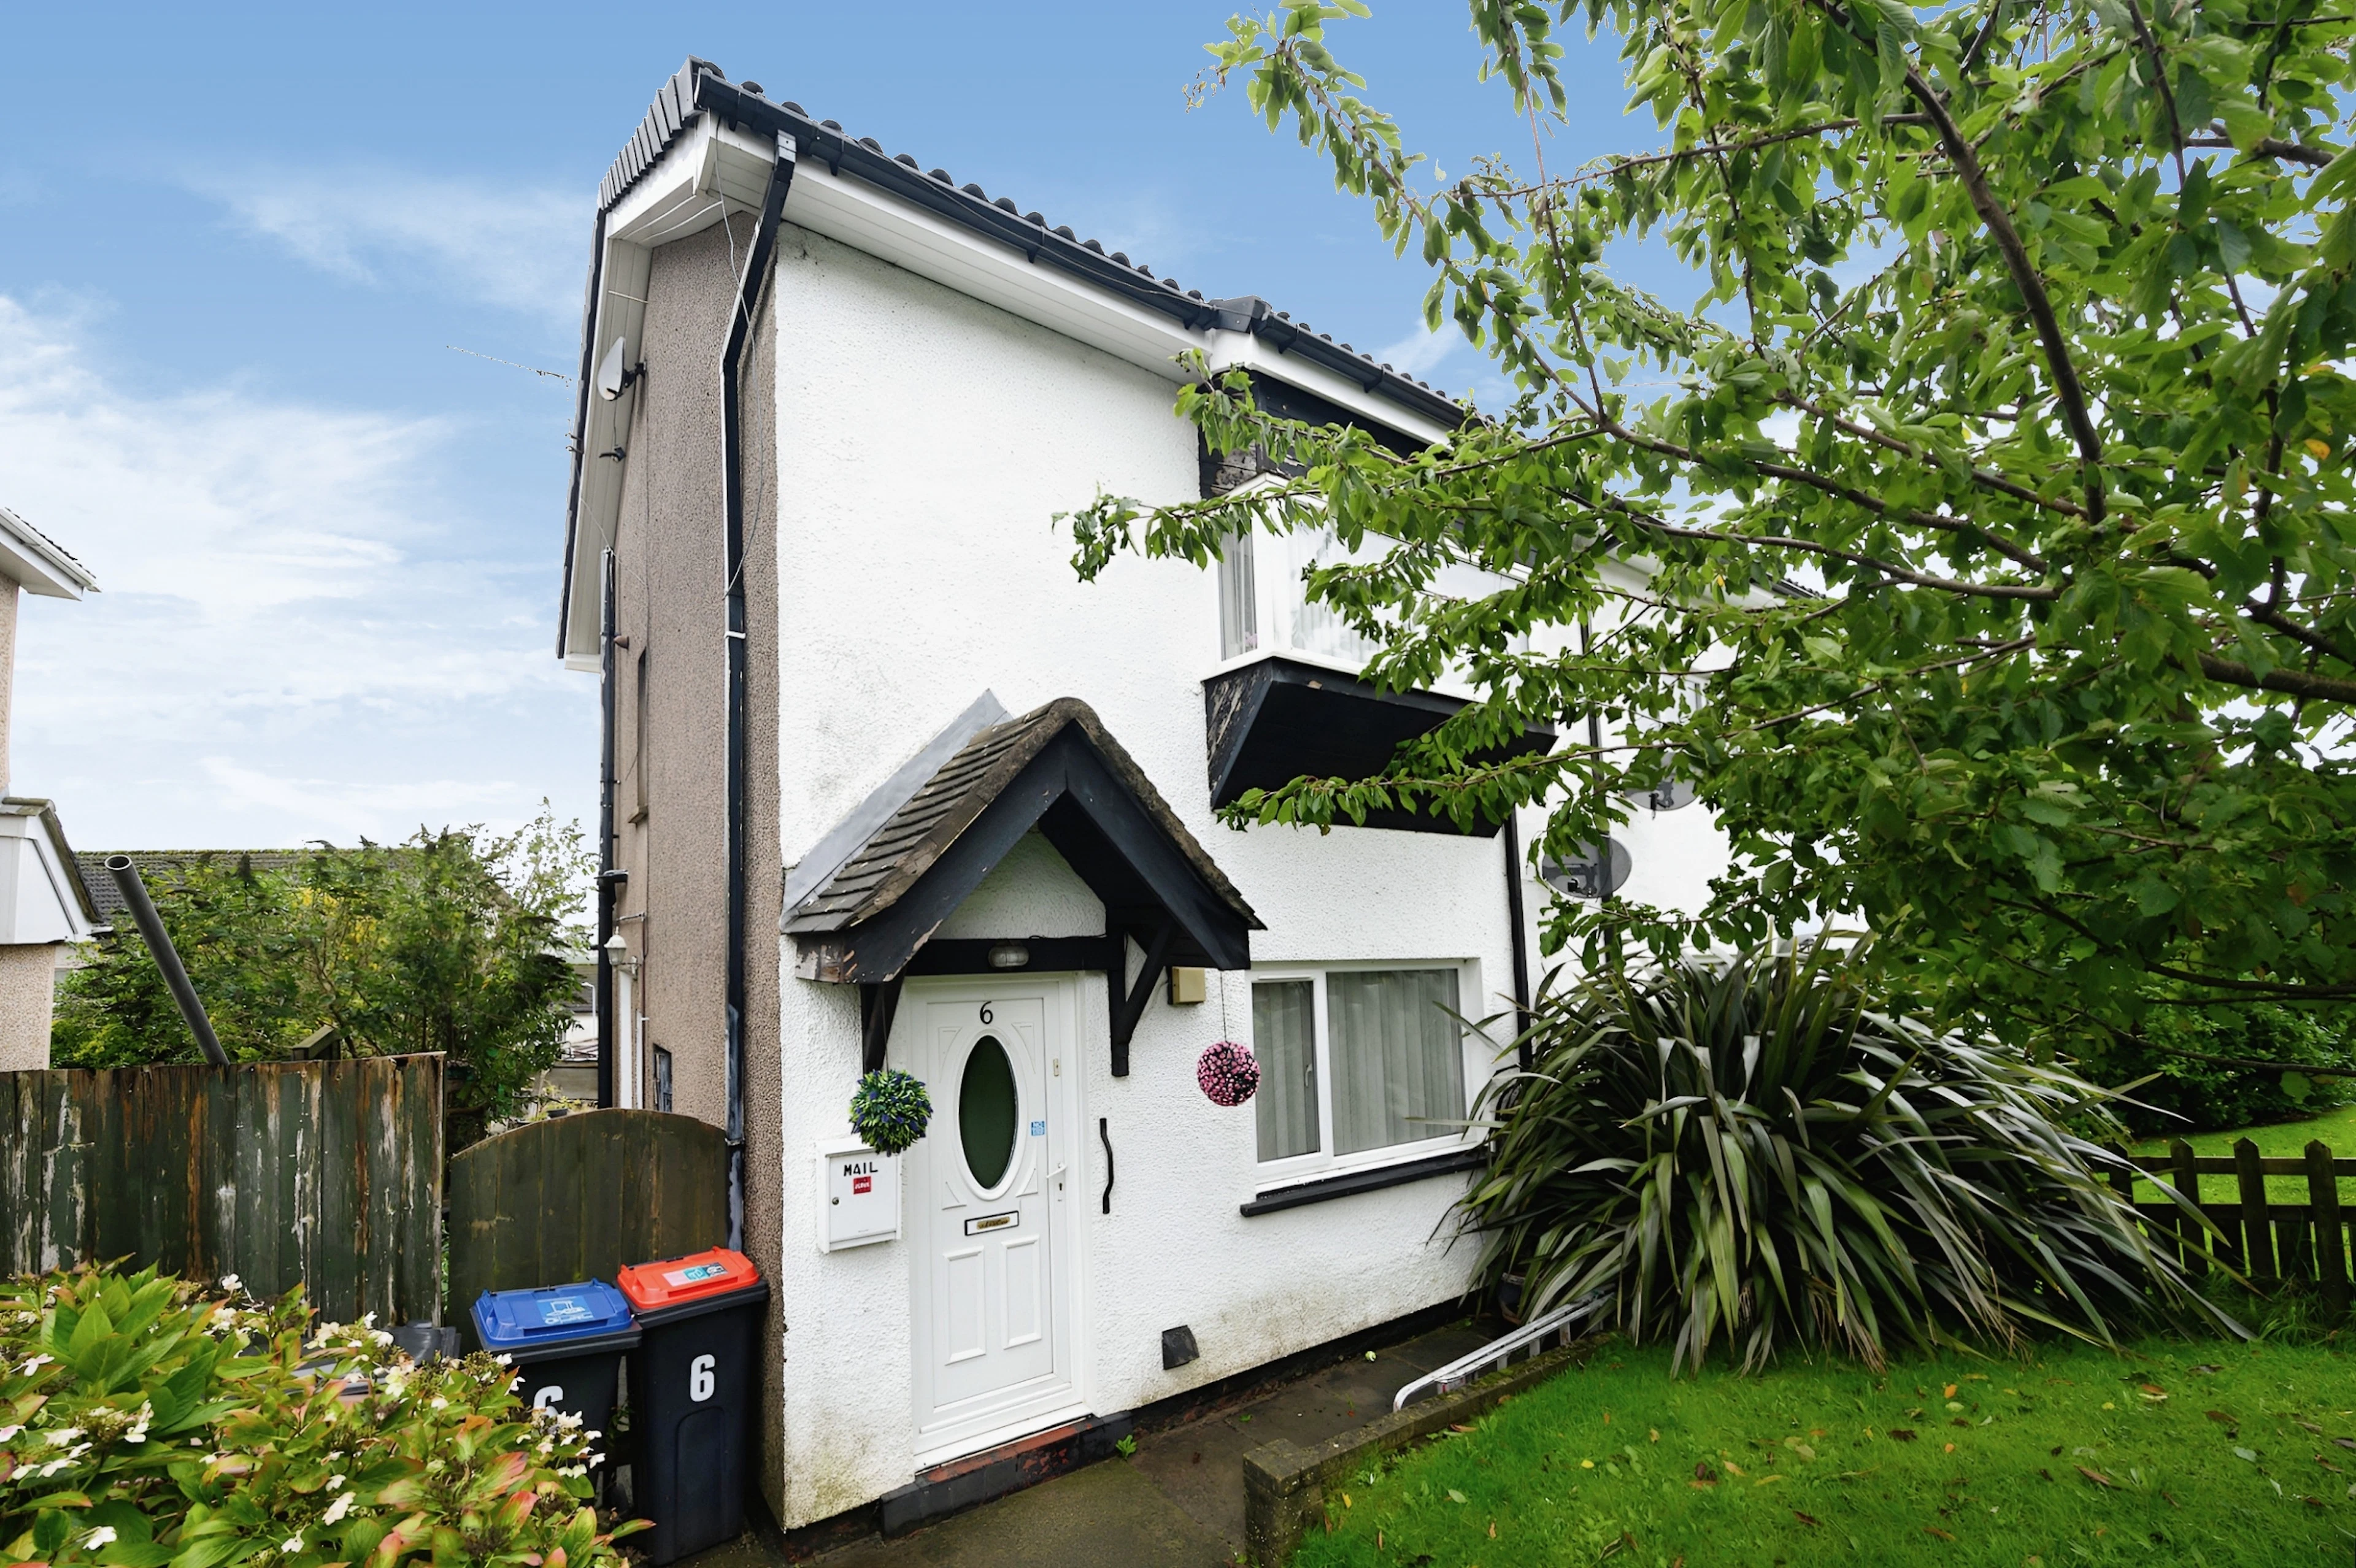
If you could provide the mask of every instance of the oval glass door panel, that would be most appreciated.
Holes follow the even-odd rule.
[[[964,1157],[971,1180],[982,1190],[999,1186],[1012,1158],[1018,1129],[1018,1097],[1012,1065],[1002,1045],[994,1037],[984,1035],[973,1046],[962,1072],[958,1096],[958,1122]]]

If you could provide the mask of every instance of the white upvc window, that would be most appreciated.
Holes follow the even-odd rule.
[[[1309,600],[1304,575],[1312,569],[1342,563],[1365,564],[1380,560],[1390,542],[1370,535],[1356,551],[1344,550],[1330,528],[1272,536],[1264,532],[1229,536],[1218,561],[1221,660],[1224,664],[1269,653],[1296,655],[1355,672],[1374,658],[1379,645],[1356,633],[1332,606]],[[1511,587],[1511,579],[1458,560],[1437,570],[1429,591],[1433,597],[1470,602]],[[1469,690],[1463,672],[1451,668],[1440,684]],[[1526,649],[1528,637],[1516,637],[1515,646]]]
[[[1467,1061],[1480,1041],[1460,1020],[1464,997],[1476,993],[1470,965],[1460,962],[1256,966],[1252,974],[1253,1050],[1261,1070],[1255,1107],[1258,1184],[1262,1189],[1440,1154],[1475,1141],[1464,1122],[1476,1066]]]

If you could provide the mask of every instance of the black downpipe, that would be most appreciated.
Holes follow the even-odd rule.
[[[596,1104],[602,1109],[616,1105],[614,990],[612,961],[605,945],[615,932],[616,875],[616,561],[613,549],[601,554],[601,622],[602,719],[601,723],[599,871],[596,887],[596,958],[594,1008],[597,1028]]]
[[[744,1025],[746,1001],[748,629],[743,577],[744,561],[744,498],[739,383],[743,359],[767,273],[795,166],[796,144],[781,133],[758,221],[740,277],[719,366],[724,517],[723,569],[726,720],[725,788],[726,792],[726,1139],[729,1151],[728,1246],[741,1252],[744,1237],[745,1197]]]
[[[1510,922],[1513,972],[1513,997],[1515,1008],[1518,1066],[1526,1072],[1532,1064],[1532,1050],[1525,1036],[1530,1025],[1530,981],[1526,936],[1522,854],[1518,832],[1517,809],[1509,807],[1503,827],[1507,909]]]
[[[104,865],[126,903],[187,1024],[209,1064],[222,1068],[230,1064],[209,1023],[209,1019],[131,857],[118,853],[106,859]]]

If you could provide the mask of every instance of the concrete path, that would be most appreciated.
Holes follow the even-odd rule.
[[[1212,1568],[1238,1560],[1244,1537],[1243,1454],[1280,1436],[1302,1445],[1320,1441],[1388,1411],[1391,1396],[1407,1381],[1487,1342],[1497,1325],[1448,1328],[1245,1399],[1183,1425],[1141,1435],[1136,1456],[1080,1469],[892,1541],[873,1538],[837,1549],[815,1560],[819,1568]],[[695,1560],[698,1568],[749,1568],[771,1559],[742,1551],[747,1541]]]

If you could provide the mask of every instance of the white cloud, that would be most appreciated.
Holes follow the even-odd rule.
[[[1376,362],[1388,363],[1408,375],[1425,378],[1450,358],[1458,348],[1468,347],[1460,330],[1451,325],[1435,333],[1421,328],[1375,352]]]
[[[217,792],[219,807],[228,813],[253,812],[279,819],[319,825],[319,831],[305,836],[348,845],[365,837],[379,840],[402,837],[416,827],[440,827],[511,815],[519,788],[513,781],[454,778],[382,783],[326,777],[289,777],[241,765],[227,756],[208,756],[198,764]]]
[[[191,189],[225,206],[239,224],[322,271],[363,283],[420,283],[455,290],[481,303],[570,322],[578,317],[590,231],[586,204],[576,195],[377,170],[303,173],[249,171],[231,180],[209,175],[191,182]]]
[[[156,398],[131,394],[97,368],[70,325],[0,298],[0,498],[85,561],[102,591],[79,604],[27,598],[21,617],[10,788],[55,797],[76,840],[89,847],[292,843],[314,837],[402,837],[423,822],[520,821],[550,793],[572,816],[594,738],[594,683],[562,674],[550,652],[548,590],[554,572],[539,529],[517,550],[497,524],[441,496],[434,481],[454,432],[444,421],[271,400],[230,387]]]

